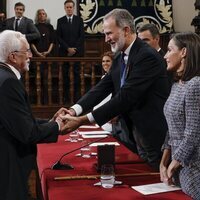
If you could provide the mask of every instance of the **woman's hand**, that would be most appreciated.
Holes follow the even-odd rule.
[[[164,166],[161,162],[160,167],[160,180],[163,182],[168,184],[169,177],[168,176],[167,170],[168,170],[166,166]]]
[[[176,170],[181,166],[179,162],[176,160],[172,160],[167,170],[167,175],[169,178],[169,182],[168,180],[169,183],[167,184],[171,185],[174,184],[172,180],[172,178]]]

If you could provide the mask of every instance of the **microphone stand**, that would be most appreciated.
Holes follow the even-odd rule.
[[[87,144],[80,147],[72,150],[62,155],[58,161],[52,165],[51,169],[56,170],[68,170],[73,169],[75,168],[71,165],[66,163],[65,164],[61,163],[61,161],[63,158],[64,157],[67,155],[72,153],[80,149],[90,145],[94,143],[98,142],[106,138],[100,138],[100,139],[87,143]]]

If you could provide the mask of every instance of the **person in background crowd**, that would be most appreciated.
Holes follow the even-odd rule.
[[[103,74],[102,78],[108,73],[112,65],[113,58],[114,56],[112,52],[110,51],[108,51],[104,53],[102,57],[102,62]]]
[[[47,15],[44,9],[38,9],[36,13],[35,21],[35,25],[39,31],[41,36],[40,39],[36,40],[34,40],[31,44],[31,48],[34,56],[39,57],[43,57],[43,58],[51,56],[53,56],[53,47],[54,49],[56,39],[55,38],[55,32],[53,26],[52,26],[47,18]],[[48,89],[47,82],[48,72],[47,67],[43,61],[40,65],[41,78],[42,102],[44,104],[46,104],[48,101]],[[36,72],[36,68],[33,64],[31,67],[32,74]]]
[[[172,87],[170,95],[164,107],[164,111],[168,126],[168,131],[163,148],[163,156],[160,165],[160,177],[162,181],[168,184],[176,184],[180,185],[183,191],[194,199],[199,200],[200,198],[200,147],[199,143],[200,139],[200,56],[200,38],[197,34],[190,32],[183,33],[179,33],[172,36],[168,46],[168,50],[165,56],[167,64],[167,69],[174,72],[175,76],[175,81]]]
[[[39,31],[41,36],[39,40],[34,41],[31,45],[32,51],[33,49],[33,54],[38,57],[44,57],[51,56],[53,53],[53,48],[55,44],[55,32],[53,26],[52,26],[47,18],[47,14],[44,9],[38,9],[36,13],[35,21],[35,25]]]
[[[126,133],[131,140],[136,142],[139,155],[143,159],[153,167],[158,170],[161,157],[161,147],[164,141],[167,129],[166,121],[163,112],[163,107],[169,93],[169,87],[165,68],[161,57],[156,50],[150,47],[149,45],[137,38],[134,24],[134,20],[131,14],[126,9],[114,9],[105,16],[103,22],[103,28],[105,36],[105,41],[111,45],[112,52],[117,53],[109,73],[107,73],[103,79],[87,93],[73,106],[70,109],[62,108],[56,113],[58,114],[64,111],[68,114],[61,119],[66,120],[65,131],[71,131],[79,127],[81,124],[92,123],[96,122],[99,126],[119,115],[124,119],[128,128],[128,132]],[[114,94],[111,100],[92,112],[79,117],[73,117],[89,111],[95,105],[96,105],[110,93]]]
[[[9,18],[5,21],[5,29],[18,31],[25,35],[28,42],[30,43],[35,40],[40,38],[40,34],[39,32],[33,23],[33,21],[32,20],[28,18],[23,15],[25,11],[25,6],[23,3],[19,2],[15,4],[14,9],[15,13],[15,17]]]
[[[161,48],[159,44],[160,40],[160,35],[159,30],[155,24],[145,24],[139,28],[138,31],[138,37],[149,44],[151,47],[156,49],[163,58],[164,59],[165,52]],[[167,71],[168,81],[169,79],[169,84],[172,85],[173,81],[173,74],[171,72]],[[165,61],[165,65],[167,68],[167,65]]]
[[[64,7],[66,14],[66,15],[62,17],[57,20],[57,34],[59,46],[59,56],[66,57],[82,57],[84,54],[84,30],[83,21],[80,17],[75,15],[74,13],[75,5],[74,1],[70,0],[66,0],[64,3]],[[80,65],[77,61],[74,65],[74,87],[75,93],[74,98],[75,100],[79,99],[80,95]],[[66,100],[68,96],[67,90],[68,92],[69,90],[69,65],[67,62],[63,67],[64,84],[65,98]]]
[[[62,121],[59,117],[54,120],[49,121],[40,119],[35,119],[32,114],[27,94],[23,85],[20,79],[22,74],[29,69],[30,58],[32,57],[29,44],[24,35],[19,32],[10,30],[6,30],[0,33],[0,45],[1,49],[0,54],[0,102],[1,106],[0,113],[0,154],[1,158],[0,171],[0,199],[5,200],[28,200],[28,178],[33,164],[35,152],[35,144],[45,142],[56,142],[59,134],[64,125]]]
[[[0,32],[4,30],[5,28],[5,22],[6,18],[5,13],[0,11]]]
[[[113,54],[111,51],[108,51],[104,53],[102,57],[102,64],[103,76],[100,78],[104,78],[107,73],[109,73],[110,68],[111,68],[114,55]],[[97,105],[94,107],[94,111],[96,109],[110,100],[112,96],[112,94],[109,94],[106,98]],[[104,130],[111,132],[112,132],[112,124],[109,122],[101,126]]]
[[[138,37],[142,40],[146,42],[152,47],[156,49],[160,54],[163,58],[165,54],[165,53],[161,48],[159,44],[160,40],[160,34],[158,29],[155,24],[145,24],[141,26],[138,30]]]

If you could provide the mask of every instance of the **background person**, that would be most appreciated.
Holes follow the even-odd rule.
[[[160,173],[161,181],[165,182],[168,184],[179,184],[184,192],[196,200],[200,198],[200,148],[199,144],[200,138],[200,64],[200,38],[197,34],[190,32],[180,33],[173,35],[168,45],[168,51],[165,56],[167,63],[167,69],[175,73],[176,81],[172,87],[170,95],[164,107],[164,112],[166,117],[169,130],[163,147],[164,150],[162,159],[160,165]]]
[[[32,19],[30,19],[26,17],[23,15],[25,11],[25,6],[23,3],[19,2],[15,4],[14,9],[15,13],[15,17],[9,18],[6,21],[5,29],[18,31],[25,35],[28,42],[31,43],[32,41],[40,38],[40,34],[39,32],[33,23]]]
[[[5,13],[0,11],[0,32],[4,30],[5,28],[5,23],[6,17]]]
[[[33,54],[38,57],[43,57],[52,56],[53,54],[53,50],[55,43],[55,32],[53,26],[52,26],[47,18],[47,14],[44,9],[38,9],[36,13],[35,21],[35,25],[39,31],[41,36],[40,39],[36,40],[33,43],[32,41],[31,47],[33,51]]]
[[[30,51],[30,47],[24,35],[19,32],[8,30],[6,30],[0,33],[0,44],[1,48],[0,55],[0,102],[1,106],[0,113],[0,154],[1,158],[0,171],[0,199],[5,200],[28,200],[28,184],[27,184],[29,175],[34,163],[35,157],[35,144],[45,142],[56,142],[58,137],[59,131],[63,126],[63,122],[58,118],[49,122],[46,120],[35,119],[32,114],[27,94],[23,85],[20,79],[22,73],[28,71],[29,67],[30,59],[32,55]]]
[[[107,73],[109,73],[110,68],[111,68],[114,55],[113,54],[111,51],[107,51],[109,52],[105,52],[102,57],[102,66],[103,74],[102,78],[104,78]],[[110,100],[112,96],[112,94],[109,94],[106,98],[97,105],[94,108],[94,110],[101,106]],[[101,126],[104,130],[111,132],[112,132],[112,124],[109,122]]]
[[[145,24],[141,26],[138,30],[138,37],[142,40],[146,42],[152,47],[156,49],[160,54],[163,58],[165,54],[165,53],[161,48],[159,44],[160,40],[160,36],[159,29],[155,26],[157,25],[153,24],[148,23],[150,24]]]
[[[64,7],[66,14],[66,15],[62,17],[57,20],[57,34],[59,46],[59,56],[66,57],[82,57],[84,54],[84,32],[83,19],[78,16],[74,15],[75,4],[74,1],[70,0],[66,0],[64,3]],[[74,92],[75,90],[74,99],[76,100],[80,98],[80,65],[77,61],[74,65]],[[70,64],[66,63],[63,68],[64,88],[64,94],[65,98],[64,103],[67,99],[69,94],[68,95],[69,87],[69,65]]]
[[[138,37],[149,44],[152,48],[156,49],[158,52],[162,57],[164,59],[165,52],[164,51],[160,46],[159,44],[160,40],[160,35],[159,30],[155,24],[145,24],[139,28],[138,31]],[[167,71],[167,74],[170,86],[172,85],[173,81],[173,74],[171,72]],[[165,61],[164,63],[166,68],[167,68],[167,65]]]
[[[34,56],[38,57],[42,57],[44,58],[46,57],[53,56],[53,51],[55,44],[56,40],[55,36],[55,32],[53,26],[52,26],[47,18],[47,14],[44,9],[38,9],[36,13],[35,21],[35,25],[36,27],[39,31],[41,36],[40,39],[34,40],[31,44],[31,48]],[[42,95],[41,93],[42,103],[44,104],[48,103],[48,70],[46,65],[47,64],[43,62],[40,64],[41,80],[41,89]],[[34,75],[37,70],[36,71],[36,66],[33,64],[32,63],[31,71]]]

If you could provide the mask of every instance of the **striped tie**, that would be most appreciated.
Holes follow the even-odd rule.
[[[120,76],[121,80],[120,87],[122,87],[124,85],[126,72],[126,66],[124,58],[126,55],[124,52],[122,52],[121,57],[121,67]]]

